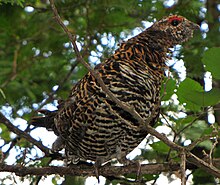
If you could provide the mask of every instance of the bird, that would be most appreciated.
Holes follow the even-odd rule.
[[[52,151],[60,152],[64,148],[66,160],[76,165],[80,161],[93,161],[99,165],[110,161],[115,158],[119,161],[124,162],[128,153],[129,153],[141,143],[148,134],[145,129],[141,129],[138,120],[117,104],[105,93],[95,77],[89,72],[73,86],[67,99],[58,102],[57,110],[53,111],[45,110],[38,111],[44,116],[38,116],[33,118],[30,123],[37,127],[43,127],[54,132],[58,136],[56,141],[52,144]],[[166,69],[168,68],[166,63],[169,58],[170,48],[188,41],[193,35],[194,31],[200,29],[198,25],[179,15],[170,15],[160,19],[139,34],[125,41],[121,42],[116,50],[108,59],[97,65],[94,69],[101,78],[108,89],[116,98],[130,107],[138,113],[146,123],[153,127],[157,123],[160,113],[160,105],[161,101],[160,92]]]

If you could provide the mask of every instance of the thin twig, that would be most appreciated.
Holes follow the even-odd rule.
[[[185,148],[189,151],[190,151],[200,143],[209,139],[213,137],[217,137],[218,132],[215,131],[217,130],[213,130],[211,134],[209,135],[205,135],[202,137],[201,137],[194,141]]]
[[[0,121],[2,124],[3,122],[5,126],[12,132],[23,138],[24,138],[28,141],[35,145],[36,146],[43,152],[44,152],[46,156],[50,156],[50,153],[48,148],[44,146],[41,142],[36,140],[30,136],[30,135],[14,126],[0,111]]]
[[[180,155],[181,157],[181,163],[180,167],[181,175],[181,185],[186,185],[186,177],[185,173],[186,169],[186,154],[184,150],[183,150]]]
[[[197,117],[193,120],[191,120],[193,121],[181,129],[176,133],[178,135],[186,129],[190,127],[191,125],[192,127],[193,122],[194,124],[196,120],[197,121],[201,115],[200,115]]]
[[[210,165],[214,166],[213,165],[213,160],[212,155],[214,150],[218,143],[218,140],[219,139],[215,138],[215,142],[213,144],[209,154]]]
[[[203,160],[199,158],[190,152],[187,152],[187,155],[186,160],[191,163],[203,169],[208,173],[211,174],[216,177],[220,178],[220,170],[216,168],[216,167],[209,164]]]
[[[194,141],[186,147],[188,151],[190,151],[200,143],[208,139],[210,139],[211,136],[210,135],[206,135],[202,137],[197,139],[197,140]]]
[[[214,166],[213,165],[213,160],[212,156],[213,152],[216,147],[218,143],[218,137],[219,139],[218,134],[218,128],[214,127],[214,125],[212,125],[213,129],[213,133],[215,133],[215,135],[213,139],[215,140],[211,148],[209,153],[209,157],[210,165]]]

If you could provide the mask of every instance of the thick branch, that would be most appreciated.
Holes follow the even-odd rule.
[[[82,164],[80,165],[73,165],[70,167],[63,167],[53,166],[37,168],[38,167],[27,167],[19,165],[7,165],[3,163],[0,163],[0,172],[10,172],[14,173],[18,176],[34,175],[41,176],[55,174],[63,175],[84,176],[95,176],[95,170],[93,166],[89,165]],[[129,174],[134,173],[136,174],[137,170],[137,165],[135,164],[131,164],[133,165],[123,166],[112,166],[106,165],[100,168],[100,175],[104,176],[105,177],[112,176],[116,177],[117,176]],[[180,165],[176,163],[164,163],[160,164],[149,164],[141,165],[141,173],[144,174],[159,174],[163,172],[172,172],[177,171],[180,169]],[[207,171],[207,172],[212,174],[216,176],[216,177],[220,177],[219,173],[220,174],[218,169],[214,167],[207,164],[207,163],[193,155],[188,155],[187,157],[187,161],[191,162],[199,167],[201,167]],[[218,158],[213,160],[215,165],[219,167],[220,167],[219,159]],[[191,169],[191,167],[187,165],[187,169]]]
[[[12,172],[16,174],[17,176],[34,175],[40,176],[47,175],[56,174],[63,175],[84,176],[95,176],[95,170],[93,166],[85,165],[74,165],[70,167],[64,167],[52,166],[39,168],[33,167],[26,167],[19,165],[9,165],[1,164],[0,162],[0,172]],[[116,176],[129,174],[134,173],[136,174],[137,170],[137,166],[138,165],[134,164],[133,165],[123,166],[112,166],[106,165],[100,168],[100,175],[107,177],[108,176]],[[141,173],[146,174],[158,174],[164,172],[168,172],[175,171],[179,170],[179,165],[177,164],[171,164],[165,163],[163,164],[146,164],[141,166]]]

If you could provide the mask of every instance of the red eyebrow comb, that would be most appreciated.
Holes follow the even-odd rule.
[[[171,22],[174,20],[182,21],[182,18],[175,15],[173,16],[171,16],[168,21]]]

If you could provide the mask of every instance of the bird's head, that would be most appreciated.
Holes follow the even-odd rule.
[[[186,41],[193,36],[193,31],[200,29],[199,25],[196,24],[186,19],[185,17],[176,15],[170,15],[170,16],[162,18],[162,19],[154,23],[149,29],[151,32],[151,33],[155,32],[155,37],[157,33],[158,38],[163,38],[165,42],[169,43],[170,46],[173,46],[177,44],[180,44]]]

